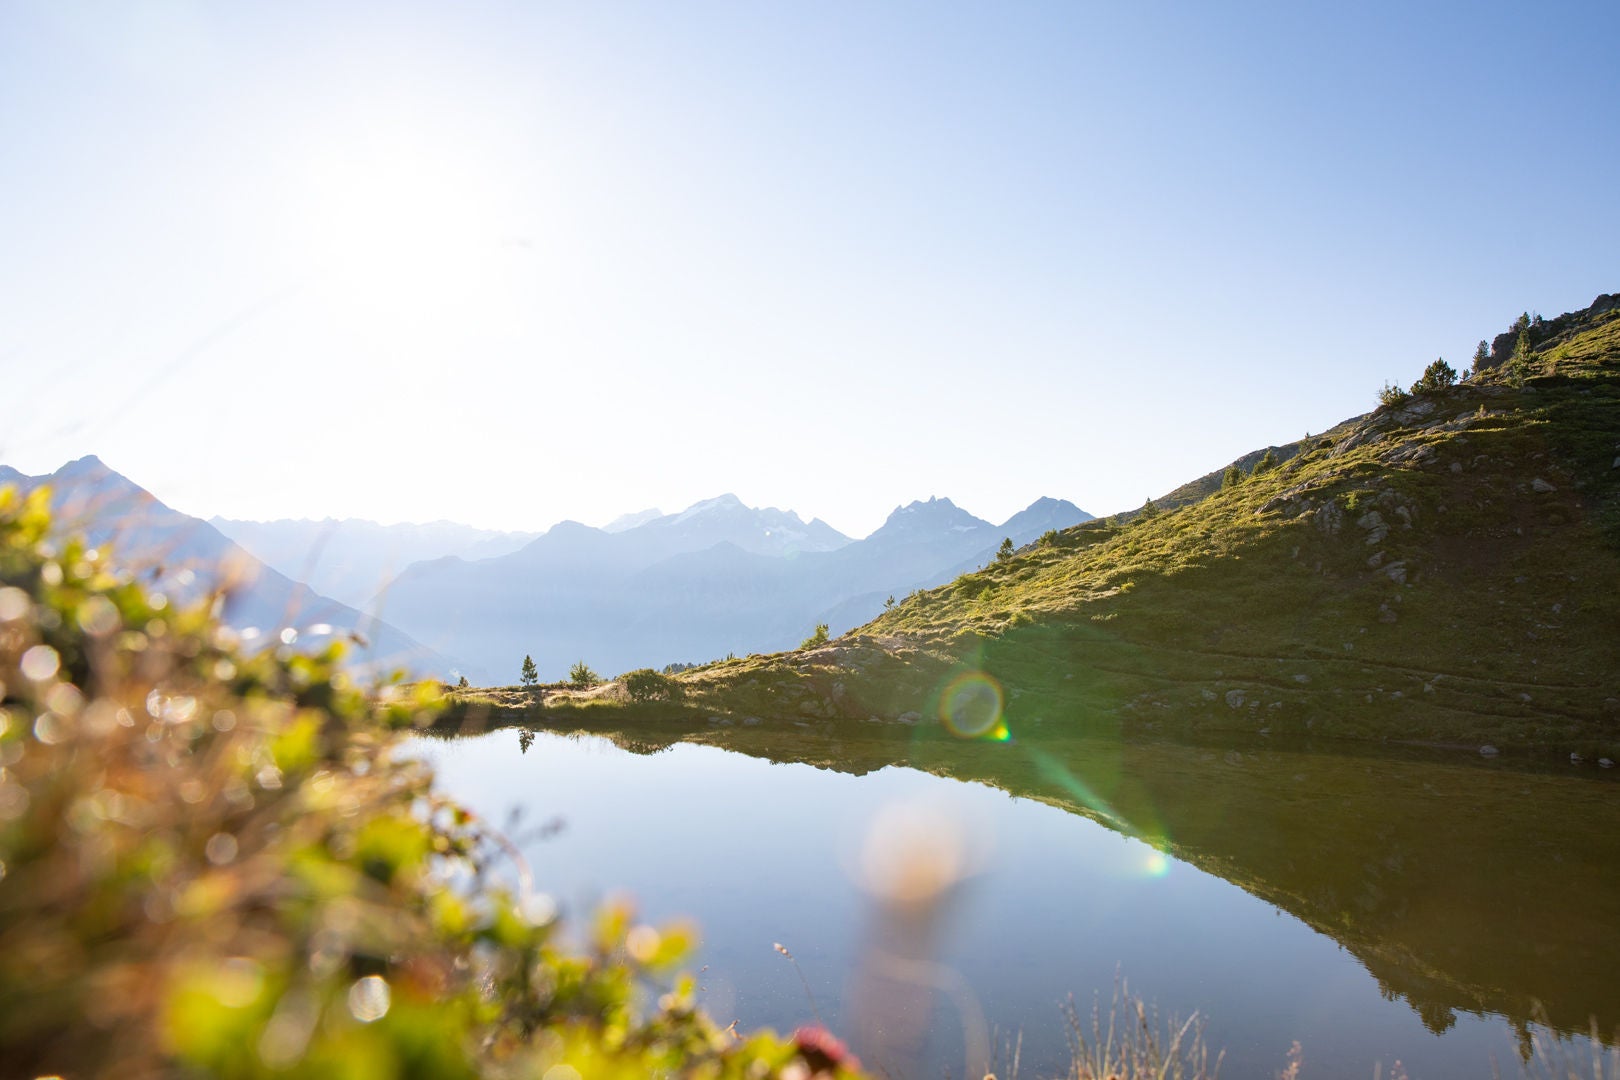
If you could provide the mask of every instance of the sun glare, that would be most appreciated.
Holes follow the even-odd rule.
[[[395,330],[413,334],[437,329],[461,329],[489,319],[506,298],[513,245],[495,170],[480,168],[472,156],[449,140],[435,140],[413,135],[379,134],[358,143],[335,147],[315,158],[308,169],[305,197],[297,212],[304,257],[310,265],[307,282],[348,322],[367,332]]]

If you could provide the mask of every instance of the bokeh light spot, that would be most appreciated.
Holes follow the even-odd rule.
[[[989,737],[1004,741],[1006,737],[998,733],[1007,731],[1002,719],[1004,700],[1000,684],[989,675],[974,671],[958,676],[946,686],[940,698],[939,713],[942,723],[955,735],[965,738]]]
[[[54,649],[46,645],[36,645],[27,650],[22,656],[19,667],[25,678],[38,682],[50,679],[56,675],[60,665],[59,656]]]
[[[362,1023],[370,1023],[385,1017],[391,1005],[391,992],[388,983],[379,975],[370,975],[357,980],[350,988],[347,996],[349,1011],[354,1018]]]

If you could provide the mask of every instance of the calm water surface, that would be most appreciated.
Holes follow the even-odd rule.
[[[762,733],[748,754],[683,742],[654,753],[630,753],[604,738],[538,733],[524,752],[514,729],[421,745],[448,791],[497,822],[521,806],[527,825],[560,818],[561,832],[523,845],[536,879],[574,919],[611,894],[630,892],[650,922],[689,916],[701,926],[702,1000],[719,1021],[790,1029],[819,1015],[894,1076],[963,1076],[966,1049],[1022,1033],[1022,1077],[1060,1074],[1068,1059],[1061,1006],[1072,994],[1083,1012],[1121,976],[1165,1014],[1207,1016],[1207,1043],[1225,1053],[1223,1076],[1274,1076],[1294,1039],[1303,1044],[1307,1077],[1368,1077],[1399,1060],[1413,1078],[1514,1074],[1534,997],[1558,994],[1553,1018],[1597,1015],[1608,1031],[1619,1021],[1615,849],[1591,838],[1620,832],[1615,783],[1425,762],[1350,759],[1326,765],[1322,754],[1076,745],[1030,750],[1004,767],[919,749],[916,764],[978,783],[862,757],[858,774],[763,757],[815,757]],[[930,876],[960,883],[911,909],[883,903],[881,894]],[[1579,813],[1590,836],[1533,823]],[[1506,836],[1491,814],[1518,821],[1521,833]],[[818,749],[844,755],[861,757],[835,739]],[[774,943],[793,951],[806,985]],[[1132,779],[1133,768],[1156,777],[1157,788]]]

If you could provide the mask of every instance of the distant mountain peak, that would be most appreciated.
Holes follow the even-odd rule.
[[[108,473],[113,472],[97,455],[89,454],[68,462],[57,470],[57,475],[68,476],[74,476],[95,473]]]
[[[719,513],[734,513],[738,511],[748,512],[748,508],[735,494],[727,493],[719,496],[694,503],[681,512],[656,520],[671,525],[684,524],[698,518]]]
[[[618,533],[633,529],[664,516],[660,509],[653,507],[644,510],[622,514],[602,527],[602,531],[609,533]]]
[[[1019,546],[1050,530],[1061,530],[1092,519],[1093,516],[1067,500],[1044,496],[1037,499],[1024,509],[1015,514],[1000,526],[1000,530],[1009,536]]]
[[[680,513],[677,517],[685,517],[699,513],[721,509],[746,508],[738,496],[731,493],[727,493],[712,498],[695,502]]]
[[[948,498],[935,496],[925,500],[918,500],[896,508],[877,531],[872,534],[872,538],[897,537],[915,537],[942,534],[964,534],[991,527],[989,523],[959,507]]]
[[[947,497],[932,496],[926,500],[915,500],[908,504],[896,507],[887,520],[892,523],[898,519],[910,516],[933,517],[967,514],[967,512],[958,507]]]

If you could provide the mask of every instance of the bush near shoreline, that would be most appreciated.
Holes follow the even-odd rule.
[[[692,937],[686,928],[641,925],[626,906],[599,911],[580,950],[560,945],[554,907],[534,889],[519,856],[496,830],[436,791],[428,768],[397,753],[401,733],[432,722],[438,703],[436,687],[362,689],[341,672],[342,641],[309,656],[287,645],[250,654],[206,609],[178,611],[108,564],[108,553],[51,536],[47,491],[23,497],[0,490],[0,1056],[17,1075],[435,1077],[855,1077],[859,1066],[823,1031],[742,1036],[715,1023],[695,1005],[693,980],[678,971]]]

